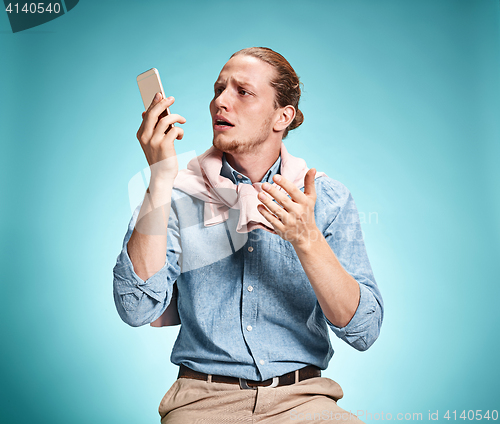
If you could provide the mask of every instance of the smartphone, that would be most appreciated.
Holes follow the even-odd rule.
[[[160,78],[158,70],[155,68],[153,68],[137,76],[137,82],[141,95],[145,110],[147,110],[151,104],[153,100],[156,93],[160,92],[164,98],[166,97],[163,88]],[[171,113],[167,107],[166,110],[159,116],[159,120]],[[171,124],[167,129],[167,132],[172,126]]]

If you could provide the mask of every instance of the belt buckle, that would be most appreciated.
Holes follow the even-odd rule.
[[[253,387],[248,386],[247,381],[246,379],[240,378],[239,379],[239,384],[241,389],[248,389],[257,390],[257,387],[259,386]],[[271,384],[267,386],[260,386],[262,387],[266,387],[273,388],[278,386],[279,382],[279,377],[273,377]]]

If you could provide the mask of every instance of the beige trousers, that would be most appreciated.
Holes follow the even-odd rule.
[[[363,423],[354,415],[349,413],[337,406],[337,402],[343,395],[340,385],[331,379],[323,377],[316,377],[299,382],[292,385],[273,388],[265,387],[259,387],[255,390],[241,389],[237,384],[217,383],[210,383],[205,381],[183,378],[179,378],[172,386],[164,396],[159,406],[159,412],[162,424],[179,424],[202,423],[210,424],[233,423],[287,424],[317,422],[334,422]]]

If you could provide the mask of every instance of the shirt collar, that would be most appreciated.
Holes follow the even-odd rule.
[[[251,180],[248,177],[232,168],[230,164],[227,162],[225,153],[223,153],[222,158],[222,166],[221,170],[220,175],[225,177],[231,180],[234,184],[238,185],[239,183],[252,184]],[[274,175],[280,173],[281,155],[266,173],[260,183],[268,182],[269,183],[273,183],[272,179]]]

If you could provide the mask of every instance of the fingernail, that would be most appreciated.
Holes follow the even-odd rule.
[[[271,186],[270,185],[269,183],[263,183],[262,185],[262,189],[267,190],[269,190]]]
[[[160,93],[156,93],[155,98],[153,99],[158,100],[159,100],[161,96],[161,94]]]
[[[168,99],[169,100],[173,100],[174,99],[173,96],[169,96]]]
[[[274,177],[274,179],[277,183],[278,182],[281,180],[281,176],[278,174],[277,173]]]

